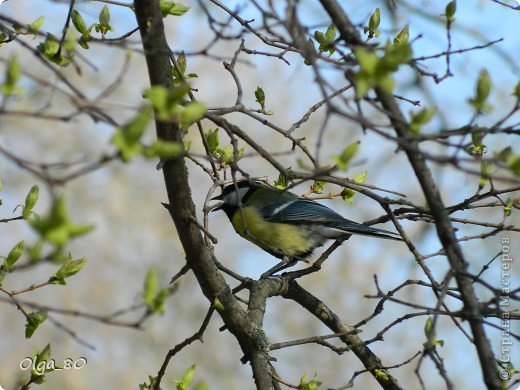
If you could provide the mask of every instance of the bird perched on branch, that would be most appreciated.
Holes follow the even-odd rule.
[[[223,201],[211,208],[215,210],[223,210],[230,220],[234,228],[239,235],[253,243],[272,255],[282,259],[281,262],[263,274],[262,277],[271,275],[294,264],[299,260],[303,260],[311,254],[315,248],[322,246],[329,239],[345,239],[354,234],[394,240],[402,240],[397,234],[386,230],[371,227],[348,220],[329,208],[312,200],[300,197],[288,191],[279,190],[258,181],[241,181],[224,186],[221,194],[211,199]]]

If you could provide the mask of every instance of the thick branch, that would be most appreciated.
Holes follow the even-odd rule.
[[[233,295],[221,274],[219,273],[211,251],[205,243],[197,225],[192,222],[196,215],[188,181],[188,174],[183,157],[178,157],[164,162],[163,171],[170,206],[169,211],[186,254],[187,263],[195,275],[205,296],[213,304],[217,298],[224,308],[219,312],[227,328],[237,339],[247,360],[251,362],[256,386],[261,389],[274,389],[272,370],[266,350],[268,343],[259,342],[259,340],[267,340],[262,329],[255,326]],[[159,0],[134,0],[136,15],[142,39],[151,85],[172,86],[172,74],[169,59],[170,51],[166,40]],[[155,121],[158,139],[182,141],[182,134],[177,124]]]
[[[298,285],[296,281],[290,281],[287,289],[283,296],[296,302],[309,311],[335,333],[345,333],[340,338],[359,359],[366,368],[384,389],[389,389],[393,390],[401,388],[396,378],[394,378],[382,364],[379,358],[371,351],[357,334],[356,329],[346,324],[328,307],[324,303],[307,291]]]
[[[482,370],[485,383],[491,389],[500,389],[500,382],[494,357],[483,326],[483,317],[481,313],[478,299],[473,288],[472,281],[467,275],[467,264],[457,240],[445,206],[424,157],[420,152],[417,140],[410,140],[410,146],[404,149],[418,179],[434,219],[438,235],[453,271],[463,299],[465,316],[469,323],[472,331]],[[348,44],[360,45],[362,42],[356,29],[336,0],[320,0],[340,33],[342,39]],[[394,128],[399,137],[409,137],[412,133],[404,116],[394,98],[379,88],[375,88],[375,92]]]

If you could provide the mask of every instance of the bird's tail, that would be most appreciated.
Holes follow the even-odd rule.
[[[364,225],[351,221],[344,221],[340,222],[336,222],[328,225],[330,227],[341,231],[345,233],[360,235],[371,236],[386,239],[390,239],[395,240],[402,241],[402,238],[396,233],[386,230],[372,227]]]

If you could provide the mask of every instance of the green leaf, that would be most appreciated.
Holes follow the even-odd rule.
[[[187,129],[190,125],[202,118],[205,112],[206,112],[206,108],[204,104],[199,102],[192,102],[184,106],[179,112],[178,119],[180,124],[183,129]]]
[[[4,99],[14,95],[19,95],[22,93],[22,89],[18,85],[19,80],[21,76],[22,72],[21,66],[17,56],[13,55],[10,59],[7,64],[4,84],[0,87],[3,93]]]
[[[342,199],[346,202],[350,204],[354,204],[353,198],[356,193],[355,189],[345,187],[342,191],[341,194]],[[365,182],[367,174],[367,171],[363,171],[357,175],[352,179],[352,181],[359,184]]]
[[[475,97],[469,100],[470,104],[475,108],[478,113],[483,113],[492,109],[491,105],[486,103],[490,93],[492,87],[492,83],[488,72],[483,68],[479,73],[479,75],[476,86]]]
[[[171,159],[180,155],[183,151],[183,147],[181,143],[175,141],[171,141],[157,140],[154,144],[144,149],[144,156],[148,158],[158,157],[163,160]]]
[[[385,52],[383,56],[379,62],[377,71],[380,73],[396,72],[400,65],[407,63],[411,59],[412,55],[412,50],[410,45],[404,43],[398,44],[394,44],[388,43],[385,47]]]
[[[512,211],[513,199],[510,197],[509,196],[503,208],[504,217],[507,217],[511,215]]]
[[[256,102],[258,102],[263,110],[265,109],[265,94],[262,88],[261,87],[257,87],[256,91],[255,89],[255,94]]]
[[[394,39],[394,44],[398,45],[401,44],[407,44],[409,39],[409,26],[407,25],[398,33]]]
[[[25,336],[26,338],[30,338],[34,333],[37,328],[46,320],[47,316],[47,311],[36,311],[38,312],[33,312],[28,314],[27,317],[27,322],[25,326]],[[49,352],[50,354],[50,349]],[[42,353],[43,355],[43,350]]]
[[[145,303],[149,308],[153,307],[154,300],[156,296],[158,287],[157,274],[155,268],[150,268],[147,273],[145,279],[144,284],[143,299]]]
[[[360,66],[362,71],[370,75],[375,73],[379,60],[375,53],[372,52],[367,49],[363,48],[358,48],[353,51],[356,59]]]
[[[482,189],[487,183],[491,174],[492,163],[483,161],[481,163],[480,170],[481,176],[479,180],[479,188]]]
[[[73,9],[71,16],[72,20],[72,22],[77,31],[83,35],[81,36],[89,35],[90,31],[85,21],[82,16],[77,10]]]
[[[135,156],[142,153],[143,148],[140,141],[144,133],[151,118],[150,115],[150,111],[148,107],[142,107],[134,118],[129,122],[117,129],[111,140],[112,144],[118,149],[122,162],[128,162]],[[155,91],[157,94],[164,89],[160,89]]]
[[[39,44],[37,48],[40,53],[48,60],[58,65],[63,67],[68,66],[71,62],[73,57],[73,53],[62,53],[58,54],[59,46],[59,41],[56,37],[51,34],[47,34],[45,41]]]
[[[243,157],[244,153],[244,149],[242,148],[239,149],[237,155],[237,159],[235,162],[235,154],[234,149],[232,145],[228,145],[222,149],[217,149],[217,154],[221,164],[225,166],[228,166],[239,160]]]
[[[424,333],[427,338],[435,338],[435,335],[433,327],[433,317],[428,317],[425,324],[424,329]]]
[[[350,188],[344,188],[341,193],[341,196],[344,201],[350,204],[352,204],[354,203],[353,198],[356,192],[356,191]]]
[[[24,206],[23,207],[23,217],[24,219],[28,219],[31,214],[32,210],[36,204],[39,196],[39,189],[38,185],[33,185],[30,190],[26,197]]]
[[[101,25],[109,26],[110,24],[110,13],[109,9],[107,5],[105,5],[102,9],[99,15],[99,21]]]
[[[360,66],[360,70],[355,74],[356,94],[359,98],[365,96],[369,89],[373,87],[376,83],[376,73],[380,59],[378,58],[376,54],[364,48],[356,48],[354,51],[354,55],[356,59]]]
[[[334,43],[335,38],[336,34],[336,29],[334,25],[330,25],[327,29],[326,33],[318,31],[314,31],[314,37],[319,44],[319,52],[329,52],[329,55],[331,55],[335,52]],[[313,47],[314,50],[314,44]]]
[[[425,335],[428,340],[424,345],[425,348],[433,348],[437,345],[443,346],[445,341],[436,339],[436,334],[435,330],[433,326],[433,317],[428,317],[428,318],[425,324],[424,331]]]
[[[177,390],[188,390],[190,385],[194,378],[196,365],[194,364],[188,368],[184,373],[182,379],[179,381],[175,381],[175,382],[177,386]]]
[[[225,308],[224,306],[218,298],[215,298],[213,302],[213,306],[217,311],[222,312],[226,309]]]
[[[288,185],[289,179],[284,173],[280,172],[278,177],[276,181],[274,183],[274,187],[278,189],[282,190],[286,189]],[[291,167],[287,167],[287,172],[292,172],[292,171]]]
[[[503,162],[507,162],[508,158],[512,155],[512,150],[511,146],[508,146],[502,150],[498,153],[495,153],[495,158]]]
[[[519,176],[520,176],[520,156],[516,155],[515,154],[514,158],[508,161],[508,165],[509,169],[513,172],[514,175]]]
[[[5,259],[3,265],[3,269],[9,273],[14,264],[18,261],[22,254],[24,249],[24,242],[23,240],[19,242],[11,249],[11,250],[8,255]]]
[[[310,191],[311,189],[312,193],[318,194],[318,195],[323,193],[324,191],[324,187],[326,183],[322,181],[315,180],[311,186]]]
[[[340,155],[334,156],[332,158],[336,165],[340,170],[347,170],[350,162],[357,152],[359,147],[360,141],[355,142],[350,144],[344,148]]]
[[[105,5],[101,11],[99,15],[99,24],[95,24],[94,26],[96,31],[97,32],[101,33],[102,37],[104,38],[107,33],[114,30],[112,26],[110,24],[110,12],[108,6]]]
[[[352,180],[353,181],[356,183],[364,183],[366,179],[367,173],[366,169],[365,171],[362,172],[355,176]]]
[[[335,25],[331,24],[333,25],[328,26],[325,35],[328,42],[332,42],[334,41],[337,34],[337,30],[335,26]]]
[[[319,31],[315,31],[314,33],[314,37],[318,43],[322,44],[326,44],[327,43],[327,39],[325,34]]]
[[[187,62],[185,53],[182,51],[177,58],[177,60],[176,61],[180,71],[180,74],[176,67],[172,67],[172,73],[174,77],[174,83],[177,84],[181,84],[184,80],[182,79],[186,79],[194,77],[198,77],[197,74],[191,73],[187,75],[185,74],[187,67]]]
[[[315,53],[315,46],[314,41],[310,38],[309,38],[306,44],[307,45],[307,49],[305,50],[304,54],[306,54],[306,59],[305,57],[304,64],[308,66],[309,66],[312,64],[313,60],[312,61],[313,56],[308,54],[307,51],[310,53]]]
[[[216,153],[217,150],[219,145],[219,131],[217,127],[216,129],[208,131],[204,135],[206,142],[208,145],[209,153],[212,154]]]
[[[298,388],[302,390],[318,390],[321,384],[322,383],[317,380],[316,375],[310,380],[308,380],[308,376],[309,375],[305,374],[300,378],[300,382]]]
[[[41,352],[34,355],[33,360],[34,361],[33,368],[31,372],[30,383],[41,384],[46,383],[46,378],[45,373],[48,373],[54,371],[55,367],[54,365],[49,365],[49,362],[54,361],[51,358],[51,353],[50,344],[47,344],[45,348]]]
[[[388,375],[384,370],[380,369],[374,369],[374,373],[376,378],[380,380],[385,381],[385,382],[390,380],[390,379]]]
[[[410,128],[411,132],[418,135],[422,127],[431,121],[437,111],[436,107],[432,107],[430,108],[422,108],[419,112],[415,113],[414,112],[410,112],[411,119],[410,124]]]
[[[86,265],[87,261],[86,259],[79,259],[77,260],[71,260],[64,264],[60,268],[54,275],[50,277],[49,282],[51,284],[55,284],[66,285],[65,279],[77,273]]]
[[[163,18],[169,15],[177,16],[181,16],[185,14],[189,9],[189,7],[187,7],[181,4],[170,1],[160,0],[160,5],[162,13]]]
[[[43,24],[45,20],[45,18],[43,15],[38,18],[32,23],[28,25],[28,29],[32,32],[38,32]]]
[[[53,203],[50,213],[45,217],[29,221],[32,227],[38,232],[42,239],[50,242],[59,248],[63,247],[65,245],[73,238],[87,233],[93,229],[93,225],[79,225],[75,224],[69,220],[67,207],[66,206],[64,196],[58,196]]]
[[[482,156],[487,150],[487,146],[482,143],[483,137],[483,133],[481,132],[473,132],[472,134],[471,132],[472,141],[473,145],[469,146],[468,149],[468,153],[473,156]]]
[[[515,87],[514,94],[514,96],[518,99],[520,99],[520,82],[518,82]]]
[[[181,122],[180,116],[183,115],[188,116],[192,113],[182,114],[185,108],[181,106],[184,96],[188,93],[190,89],[189,85],[184,82],[179,85],[169,89],[162,86],[154,86],[145,92],[144,96],[150,100],[158,118],[164,121],[168,121],[174,119]],[[201,105],[201,103],[195,102],[189,104]],[[193,111],[197,111],[196,107]]]
[[[177,60],[181,73],[184,74],[186,70],[187,67],[186,56],[184,51],[182,51],[178,57]]]
[[[453,0],[446,5],[445,9],[445,13],[447,20],[449,24],[453,23],[455,20],[454,16],[456,11],[456,2],[457,1]]]
[[[379,27],[380,21],[380,9],[378,8],[377,7],[371,16],[369,22],[369,27],[371,30],[375,30]]]
[[[368,32],[368,36],[369,38],[378,37],[380,33],[378,29],[380,22],[380,9],[376,8],[374,12],[371,16],[369,20]]]

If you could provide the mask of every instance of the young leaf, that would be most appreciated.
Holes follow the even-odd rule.
[[[256,102],[258,102],[263,110],[265,109],[265,94],[262,88],[261,87],[257,87],[256,91],[255,89],[255,94]]]
[[[45,19],[45,18],[43,15],[38,18],[32,23],[27,26],[30,31],[33,32],[38,32],[43,24]]]
[[[520,81],[516,84],[515,89],[513,95],[518,99],[520,100]]]
[[[14,54],[8,62],[6,69],[5,79],[4,83],[0,87],[2,91],[4,98],[7,98],[11,96],[21,94],[22,90],[18,85],[18,83],[22,73],[21,66],[17,56]]]
[[[331,157],[336,164],[337,167],[341,170],[347,170],[350,162],[357,152],[360,142],[360,140],[350,144],[344,148],[340,155]]]
[[[375,36],[376,37],[380,36],[380,32],[378,29],[380,22],[380,9],[376,8],[374,12],[371,16],[369,20],[369,23],[368,28],[365,28],[365,33],[369,32],[368,33],[368,38],[371,39]]]
[[[475,108],[478,113],[482,113],[491,110],[492,106],[486,102],[489,96],[492,87],[492,83],[488,72],[484,69],[482,69],[479,74],[476,87],[475,97],[469,100],[470,104]]]
[[[73,238],[87,233],[93,229],[93,225],[81,225],[75,224],[69,220],[67,207],[66,206],[64,196],[58,196],[52,206],[50,213],[45,217],[38,219],[30,220],[29,222],[34,229],[38,232],[42,239],[50,242],[59,248],[63,247],[65,245]]]
[[[38,185],[33,185],[30,190],[26,197],[24,206],[23,207],[23,218],[26,219],[31,215],[32,210],[34,207],[38,199],[39,195],[39,189]]]
[[[510,197],[509,196],[503,208],[504,217],[506,217],[510,216],[512,211],[513,199]]]
[[[453,23],[455,20],[454,16],[456,11],[456,0],[453,0],[446,5],[445,12],[446,17],[449,24]]]
[[[77,31],[83,35],[89,35],[89,30],[87,25],[85,21],[82,16],[77,10],[73,9],[71,14],[72,22]]]
[[[400,31],[394,39],[394,44],[398,45],[400,44],[404,44],[408,43],[409,37],[409,26],[407,25]]]
[[[189,9],[189,7],[187,7],[181,4],[170,1],[162,0],[160,0],[160,5],[162,13],[163,18],[169,15],[177,16],[181,16],[185,14]]]
[[[225,310],[225,308],[224,306],[218,298],[215,298],[213,302],[213,306],[216,310],[221,312]]]
[[[99,20],[100,24],[107,26],[111,25],[110,24],[110,13],[109,9],[107,5],[105,5],[102,9],[99,15]]]
[[[288,184],[288,179],[286,175],[281,172],[280,172],[278,177],[276,181],[274,183],[274,187],[278,189],[283,190],[287,188]],[[288,171],[292,170],[291,169],[289,166]]]
[[[77,273],[86,265],[87,261],[86,259],[79,259],[77,260],[71,260],[64,264],[60,268],[49,280],[49,284],[55,284],[66,285],[65,279]]]
[[[435,106],[430,108],[424,108],[420,110],[420,111],[416,113],[412,112],[410,113],[411,117],[410,125],[410,129],[414,134],[418,134],[423,126],[430,122],[434,116],[437,110]]]
[[[312,193],[318,194],[318,195],[323,193],[324,191],[325,182],[321,181],[315,180],[311,186],[310,191],[311,189]]]
[[[335,39],[337,32],[336,28],[334,25],[330,25],[327,29],[325,34],[326,38],[329,42],[333,42]]]
[[[481,156],[487,151],[486,144],[485,146],[482,142],[483,138],[483,133],[479,132],[472,132],[471,135],[473,145],[469,146],[468,149],[469,154],[475,156]]]
[[[34,333],[37,328],[46,320],[47,316],[47,311],[40,311],[36,312],[28,313],[27,318],[27,322],[25,326],[25,336],[26,338],[30,338]],[[42,351],[43,355],[44,351]],[[50,349],[49,352],[50,354]]]
[[[177,386],[177,390],[188,390],[190,385],[194,378],[196,365],[194,364],[188,368],[184,373],[182,379],[179,381],[176,380],[175,382]]]
[[[23,240],[19,242],[13,247],[4,261],[3,268],[4,270],[9,272],[13,266],[16,262],[21,256],[23,252],[24,248],[24,242]]]
[[[149,308],[153,307],[154,300],[156,296],[158,287],[157,274],[155,268],[150,268],[147,273],[145,278],[144,285],[143,299],[145,303]]]
[[[144,157],[149,158],[158,157],[163,160],[168,160],[180,155],[183,151],[183,147],[181,143],[174,141],[165,141],[158,139],[155,143],[148,147],[144,149]]]
[[[216,152],[219,145],[219,135],[218,128],[215,129],[207,132],[206,132],[204,136],[206,141],[208,145],[209,153],[213,154]]]
[[[150,120],[150,111],[147,107],[143,107],[132,120],[116,130],[116,133],[112,136],[111,143],[118,149],[122,162],[128,162],[135,156],[142,152],[142,146],[140,141]],[[158,92],[162,90],[153,90]]]

